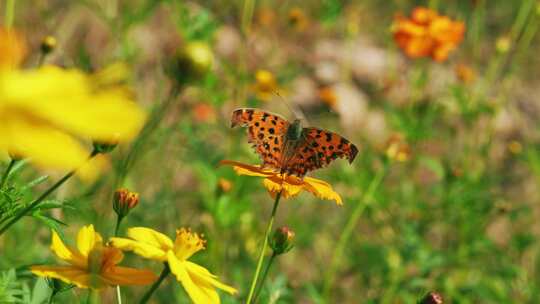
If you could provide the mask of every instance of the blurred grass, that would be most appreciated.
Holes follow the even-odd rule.
[[[335,281],[330,287],[330,303],[414,303],[429,290],[437,290],[449,303],[538,303],[540,299],[539,201],[540,165],[538,78],[538,27],[539,9],[537,1],[392,1],[383,5],[379,1],[262,2],[166,1],[16,1],[14,26],[26,33],[33,52],[26,65],[30,68],[36,61],[40,39],[49,33],[59,38],[59,48],[46,62],[92,70],[114,61],[127,61],[133,68],[132,85],[140,103],[150,110],[160,108],[171,85],[162,69],[171,50],[196,40],[208,43],[216,55],[216,64],[208,75],[184,88],[140,146],[136,146],[136,160],[127,172],[120,171],[133,146],[121,146],[112,155],[112,169],[91,186],[71,180],[55,197],[71,207],[52,211],[50,215],[70,225],[62,228],[70,240],[82,224],[94,223],[104,236],[111,236],[115,222],[110,198],[118,183],[142,194],[140,204],[125,221],[121,231],[130,226],[148,226],[172,235],[177,227],[186,226],[205,233],[209,248],[193,258],[240,290],[240,297],[221,296],[223,303],[240,303],[247,293],[258,250],[272,202],[257,179],[236,176],[230,169],[217,166],[223,158],[258,164],[257,157],[248,146],[244,132],[228,128],[231,109],[241,106],[255,106],[292,116],[278,97],[262,102],[252,91],[256,69],[272,70],[291,102],[298,104],[299,79],[309,79],[309,101],[300,105],[311,124],[340,132],[362,148],[352,167],[340,160],[314,175],[330,182],[345,200],[343,208],[305,195],[281,203],[276,225],[289,225],[296,233],[296,249],[278,259],[263,290],[262,303],[323,303],[323,285],[341,234],[357,204],[365,204],[336,267]],[[395,13],[407,15],[416,5],[425,5],[466,23],[466,39],[443,65],[426,60],[413,61],[402,57],[392,41],[390,26]],[[28,265],[55,260],[49,250],[50,232],[42,222],[27,217],[0,240],[0,270],[18,269],[19,282],[31,290],[38,282],[23,269]],[[317,87],[344,83],[367,96],[364,112],[358,114],[361,121],[352,127],[342,114],[317,98]],[[374,190],[369,203],[362,201],[370,184],[386,163],[384,143],[392,133],[401,133],[411,152],[409,162],[392,162],[382,183]],[[385,61],[379,70],[361,70],[339,51],[350,45],[360,49],[375,48]],[[155,295],[156,303],[189,303],[180,285],[170,279]],[[40,175],[29,166],[22,166],[9,182],[17,188]],[[298,5],[308,18],[309,26],[300,31],[289,21],[289,11]],[[477,79],[471,83],[461,82],[453,73],[457,63],[465,63],[473,69]],[[59,296],[60,303],[82,300],[86,294],[73,290]],[[122,288],[129,304],[139,298],[146,289]],[[127,264],[150,267],[159,272],[159,266],[129,255]],[[22,193],[25,201],[39,194],[46,186],[39,185]],[[329,78],[320,76],[328,62],[339,71]],[[229,179],[233,186],[229,192],[219,188],[219,178]],[[200,104],[210,105],[209,117],[196,112]],[[104,304],[114,301],[113,289],[102,294]],[[500,39],[508,39],[509,50],[497,49]],[[323,52],[323,43],[330,44],[334,57]],[[376,113],[382,113],[383,125],[373,123]],[[514,140],[522,147],[522,151],[508,149]],[[254,4],[252,17],[242,15],[250,5]],[[340,96],[338,102],[359,102]]]

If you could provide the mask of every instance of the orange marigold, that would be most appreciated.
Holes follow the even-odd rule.
[[[413,10],[410,19],[400,15],[395,17],[393,28],[394,39],[400,48],[411,58],[430,57],[439,62],[445,61],[448,57],[449,53],[455,49],[462,40],[465,30],[465,24],[459,21],[455,21],[446,16],[441,16],[436,12],[427,8],[422,7],[418,7]]]

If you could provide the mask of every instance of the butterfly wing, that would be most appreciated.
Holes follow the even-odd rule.
[[[334,160],[338,158],[347,158],[350,164],[356,157],[358,150],[356,146],[340,135],[324,130],[316,128],[303,128],[303,139],[296,149],[296,153],[284,166],[282,171],[289,174],[293,174],[302,177],[310,171],[326,166]]]
[[[263,161],[263,167],[269,167],[275,169],[281,169],[282,150],[287,130],[289,126],[289,122],[281,116],[257,109],[245,108],[241,108],[233,111],[231,122],[231,127],[240,126],[247,127],[248,141],[253,144],[255,151],[259,154]]]

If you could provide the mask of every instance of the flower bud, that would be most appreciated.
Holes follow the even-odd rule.
[[[97,154],[106,154],[111,152],[116,148],[117,144],[118,143],[110,143],[98,142],[94,141],[93,144],[94,152]]]
[[[443,304],[443,299],[441,295],[439,293],[435,292],[430,292],[424,296],[418,303],[421,304]]]
[[[292,243],[295,237],[295,233],[287,227],[283,226],[284,227],[277,228],[269,241],[270,246],[274,252],[275,255],[279,255],[289,252],[293,247]]]
[[[135,208],[139,201],[139,193],[131,192],[124,188],[116,190],[114,194],[113,204],[113,208],[119,217],[123,217],[127,215],[131,209]]]
[[[52,36],[46,36],[42,41],[40,47],[42,54],[46,55],[50,53],[56,48],[57,42],[56,38]]]
[[[233,185],[231,181],[227,179],[223,178],[220,178],[218,181],[219,190],[225,193],[225,192],[229,192],[232,188]]]
[[[214,59],[213,53],[207,43],[198,41],[199,42],[190,42],[183,49],[178,50],[166,67],[167,73],[179,83],[182,84],[202,78],[211,69]]]

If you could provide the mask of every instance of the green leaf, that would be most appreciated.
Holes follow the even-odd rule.
[[[49,176],[45,175],[46,176],[41,176],[29,182],[23,186],[21,187],[21,191],[23,191],[23,192],[36,186],[40,184],[41,184],[47,180]]]

